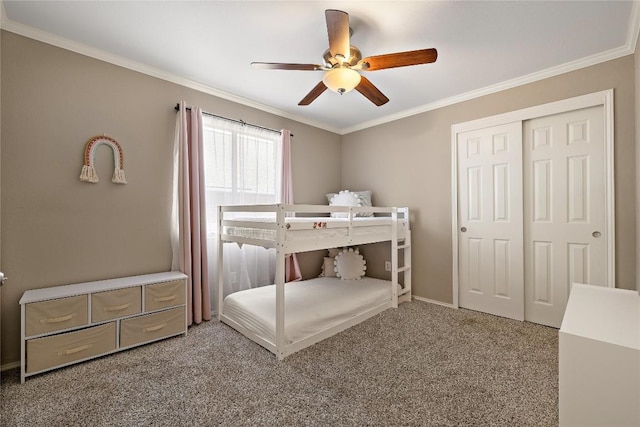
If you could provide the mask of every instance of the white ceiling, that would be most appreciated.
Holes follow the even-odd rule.
[[[2,24],[4,29],[163,78],[251,106],[343,134],[370,126],[499,90],[633,53],[638,32],[640,7],[632,1],[249,1],[22,1],[3,0]],[[322,63],[322,54],[328,47],[324,10],[330,8],[348,11],[353,32],[351,42],[367,56],[434,47],[439,53],[437,63],[369,72],[365,74],[391,101],[378,108],[356,91],[340,96],[327,90],[308,107],[296,105],[322,78],[322,71],[255,70],[248,65],[253,61],[271,62]]]

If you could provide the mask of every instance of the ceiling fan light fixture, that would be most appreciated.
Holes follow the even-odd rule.
[[[326,72],[323,78],[323,82],[326,86],[328,88],[336,93],[343,94],[352,90],[360,83],[361,77],[359,73],[352,69],[344,67],[336,67]]]

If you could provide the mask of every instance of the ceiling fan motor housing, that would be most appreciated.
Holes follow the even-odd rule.
[[[328,48],[323,55],[324,62],[327,67],[333,68],[337,66],[346,65],[350,67],[354,66],[362,59],[362,55],[360,51],[356,46],[350,45],[350,54],[348,58],[334,57]]]

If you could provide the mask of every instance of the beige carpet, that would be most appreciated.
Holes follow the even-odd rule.
[[[411,302],[387,311],[340,334],[293,355],[280,362],[271,354],[225,325],[212,321],[190,329],[187,337],[174,338],[30,378],[24,385],[19,384],[18,370],[3,373],[1,388],[1,426],[281,426],[359,426],[368,425],[403,426],[552,426],[558,423],[557,330],[465,310],[455,310],[420,302]]]

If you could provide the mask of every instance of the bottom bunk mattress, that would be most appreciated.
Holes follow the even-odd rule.
[[[285,283],[285,343],[290,344],[348,320],[369,310],[391,301],[391,281],[364,277],[358,280],[344,280],[328,277],[321,277],[298,282]],[[263,339],[275,344],[276,304],[276,285],[270,285],[257,288],[236,292],[227,296],[224,301],[223,315]]]

